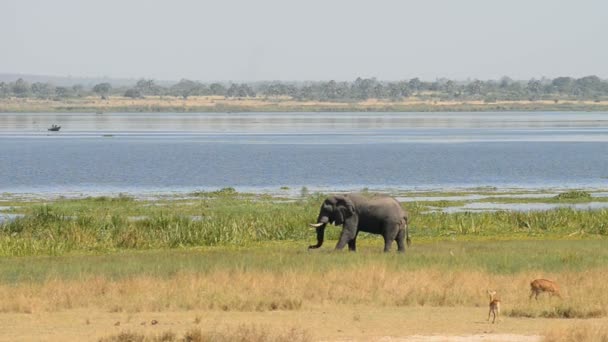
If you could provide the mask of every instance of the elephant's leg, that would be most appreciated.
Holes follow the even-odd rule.
[[[347,245],[345,244],[349,244],[349,250],[350,248],[350,241],[354,239],[353,234],[351,234],[349,230],[343,229],[338,242],[335,249],[337,250],[341,250]]]
[[[349,251],[355,252],[356,250],[356,237],[354,238],[349,241],[348,240]]]
[[[385,244],[384,251],[385,252],[389,252],[393,241],[397,240],[400,231],[400,227],[399,223],[387,223],[384,227],[384,233],[383,235]],[[402,240],[404,236],[403,234],[402,238]]]
[[[398,247],[398,252],[404,253],[405,251],[405,246],[404,241],[405,235],[405,231],[404,229],[400,229],[395,239],[397,243]]]
[[[384,235],[384,241],[385,245],[384,248],[384,252],[389,252],[391,248],[394,238],[390,237],[386,235]]]

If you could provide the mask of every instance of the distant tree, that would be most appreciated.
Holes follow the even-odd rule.
[[[580,89],[580,92],[583,96],[588,98],[597,96],[597,95],[602,89],[602,83],[599,77],[593,75],[591,76],[587,76],[577,79],[575,82],[577,88]]]
[[[135,88],[131,88],[127,90],[126,90],[124,94],[125,97],[132,98],[142,98],[143,96],[140,90]]]
[[[387,94],[390,99],[395,101],[401,99],[401,95],[400,90],[397,84],[395,83],[389,83],[387,86]]]
[[[105,83],[100,83],[95,85],[92,90],[102,98],[100,99],[106,99],[109,93],[112,88],[110,83],[104,82]]]
[[[314,98],[314,91],[313,87],[309,85],[304,85],[306,86],[301,87],[294,97],[295,98],[299,100],[310,100]]]
[[[263,94],[267,96],[281,96],[286,95],[290,92],[289,87],[285,84],[281,82],[272,82],[268,84],[266,84],[263,88]]]
[[[335,100],[339,98],[340,98],[337,81],[332,80],[331,81],[322,83],[319,87],[320,91],[320,99],[323,100]]]
[[[155,84],[155,81],[151,79],[140,79],[136,84],[134,88],[138,90],[141,94],[142,95],[160,95],[161,91],[161,87]]]
[[[542,89],[542,85],[541,81],[533,79],[531,79],[528,83],[526,89],[528,93],[531,100],[536,100],[540,98],[541,93]]]
[[[67,87],[59,86],[55,88],[55,96],[58,98],[67,98],[72,96],[73,94],[72,89]]]
[[[231,97],[253,97],[255,96],[255,92],[246,84],[231,84],[231,85],[226,92],[226,96]]]
[[[418,79],[420,78],[414,78],[410,80],[408,84],[410,89],[413,91],[417,92],[421,90],[422,82]]]
[[[508,86],[506,94],[504,96],[505,99],[510,100],[516,101],[517,100],[522,100],[526,98],[526,90],[521,82],[513,82],[508,85]]]
[[[31,88],[30,84],[21,78],[20,78],[16,81],[15,81],[12,87],[12,92],[15,96],[20,97],[26,97],[30,94]]]
[[[466,88],[468,94],[476,96],[477,95],[483,95],[485,92],[484,86],[485,88],[484,82],[479,80],[474,80],[474,81],[468,84]]]
[[[186,99],[190,96],[197,95],[201,94],[202,85],[197,82],[185,79],[182,79],[176,84],[171,87],[171,92],[173,95],[180,96]]]
[[[31,91],[34,95],[35,96],[39,98],[47,99],[51,97],[55,94],[55,86],[49,83],[36,82],[31,85]]]
[[[375,91],[377,84],[378,86],[378,81],[374,78],[369,78],[363,79],[359,77],[355,80],[351,86],[351,96],[356,99],[360,100],[364,100],[375,97]]]
[[[453,96],[456,90],[456,85],[454,81],[450,80],[448,80],[444,85],[443,89],[448,95]]]
[[[385,86],[381,83],[377,82],[373,87],[371,93],[371,97],[374,98],[379,99],[383,99],[388,97],[387,92]]]
[[[226,95],[226,88],[222,85],[218,83],[213,83],[209,86],[211,95],[218,95],[222,96]]]
[[[572,91],[575,84],[575,80],[573,78],[569,77],[558,77],[554,79],[553,79],[551,83],[554,89],[558,92],[562,94],[570,94]]]

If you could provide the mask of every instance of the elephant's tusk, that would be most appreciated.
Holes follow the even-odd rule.
[[[323,225],[325,223],[319,223],[315,224],[308,224],[312,227],[317,228]]]

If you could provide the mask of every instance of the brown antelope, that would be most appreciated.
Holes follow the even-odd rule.
[[[543,279],[535,279],[530,284],[531,289],[530,300],[534,295],[536,300],[538,300],[538,295],[542,292],[548,292],[552,296],[556,296],[562,298],[560,294],[559,287],[555,282],[549,280]]]
[[[493,318],[492,323],[495,323],[496,318],[499,316],[500,310],[500,301],[499,299],[495,299],[496,291],[489,291],[488,289],[487,293],[488,292],[490,298],[488,320],[489,322],[490,318],[490,314],[491,316],[493,313]]]

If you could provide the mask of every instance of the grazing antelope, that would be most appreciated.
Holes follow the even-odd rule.
[[[535,279],[530,284],[531,289],[530,300],[534,295],[536,300],[538,300],[538,295],[542,292],[548,292],[552,296],[556,296],[562,298],[560,294],[559,287],[555,282],[549,280],[543,279]]]
[[[489,291],[488,289],[487,293],[488,292],[490,299],[489,307],[488,322],[490,319],[490,315],[493,314],[493,318],[492,323],[494,323],[500,312],[500,301],[499,299],[495,299],[496,291]]]

